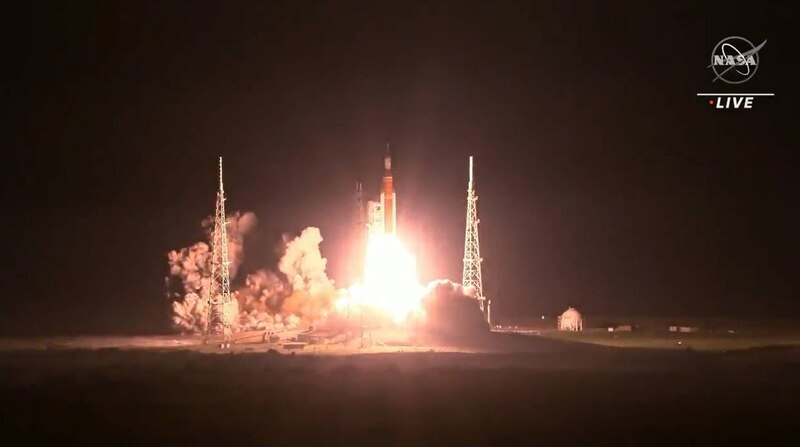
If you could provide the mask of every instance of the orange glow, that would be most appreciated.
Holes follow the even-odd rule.
[[[417,281],[416,270],[416,260],[395,235],[387,233],[370,234],[365,261],[364,280],[363,284],[357,284],[350,288],[350,304],[361,304],[381,313],[392,319],[396,323],[402,323],[411,316],[421,313],[421,301],[424,289]]]

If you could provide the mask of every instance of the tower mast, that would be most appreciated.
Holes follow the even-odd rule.
[[[465,288],[471,288],[475,290],[475,296],[487,322],[491,325],[490,306],[490,301],[483,294],[481,267],[482,259],[480,255],[480,249],[478,225],[480,221],[477,214],[477,202],[478,198],[475,192],[474,186],[473,167],[473,157],[469,156],[469,179],[467,195],[467,206],[465,240],[463,267],[462,283]]]
[[[206,330],[206,342],[209,335],[221,332],[223,336],[222,347],[229,348],[232,333],[231,322],[233,317],[232,312],[228,250],[227,224],[225,208],[225,198],[222,174],[222,157],[219,157],[219,187],[217,195],[216,208],[212,238],[211,279],[209,290],[209,301]]]
[[[368,226],[367,215],[367,208],[364,196],[363,185],[360,181],[356,183],[354,198],[354,240],[356,248],[352,257],[351,268],[351,282],[358,282],[363,279],[364,259],[366,250]]]

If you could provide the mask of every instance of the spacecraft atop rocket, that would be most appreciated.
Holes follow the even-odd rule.
[[[396,194],[393,185],[393,175],[391,161],[391,156],[389,144],[387,142],[386,152],[384,156],[384,174],[382,180],[382,186],[380,198],[382,213],[383,211],[383,222],[384,232],[392,234],[396,234]]]

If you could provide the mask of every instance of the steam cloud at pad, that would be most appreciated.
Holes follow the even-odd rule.
[[[353,326],[396,329],[408,333],[455,333],[461,330],[489,330],[475,295],[475,290],[447,280],[437,280],[426,286],[419,282],[416,261],[397,233],[396,212],[397,197],[393,187],[391,159],[387,152],[380,201],[360,202],[363,224],[349,253],[359,266],[358,281],[338,288],[326,273],[327,261],[321,250],[323,236],[319,228],[309,227],[292,236],[284,235],[278,249],[279,260],[276,265],[267,265],[250,272],[240,271],[244,257],[244,239],[258,230],[258,219],[253,212],[234,212],[225,218],[227,262],[230,283],[234,284],[225,313],[227,331],[238,333],[248,331],[276,331],[319,327],[353,331]],[[214,331],[213,306],[221,302],[221,290],[215,286],[213,245],[216,237],[212,216],[201,222],[208,235],[208,241],[199,241],[188,247],[170,251],[167,255],[170,277],[180,282],[182,291],[172,302],[172,322],[175,328],[184,333],[207,334]],[[363,193],[359,184],[356,193]]]
[[[479,325],[483,322],[475,298],[459,284],[444,280],[436,280],[425,287],[416,280],[416,261],[397,237],[386,235],[371,235],[367,248],[364,280],[347,288],[336,288],[325,272],[327,261],[319,249],[323,238],[318,227],[309,227],[285,244],[277,268],[265,267],[246,274],[244,284],[234,291],[235,314],[232,320],[233,331],[288,329],[323,324],[329,319],[341,320],[365,311],[371,322],[379,321],[382,325],[411,329],[421,329],[433,319],[449,320],[441,311],[447,301],[463,306],[466,301]],[[174,327],[184,332],[202,334],[206,329],[211,254],[208,243],[200,241],[191,246],[168,253],[170,274],[182,281],[184,294],[172,303]],[[232,273],[243,274],[237,270],[243,258],[242,239],[257,227],[254,213],[235,213],[228,218],[230,252],[237,255],[231,259]]]
[[[337,292],[325,271],[327,260],[321,255],[319,247],[322,237],[318,228],[309,227],[285,244],[277,269],[263,268],[247,274],[244,286],[235,291],[234,312],[232,323],[234,331],[295,327],[301,322],[312,323],[325,316],[331,308]],[[173,324],[183,331],[203,333],[208,323],[207,311],[211,278],[210,249],[206,242],[198,242],[190,247],[171,251],[168,255],[171,275],[182,279],[185,294],[181,299],[173,302]],[[237,213],[228,217],[229,252],[237,255],[231,257],[231,276],[235,277],[243,256],[242,238],[255,227],[256,218],[253,213]]]

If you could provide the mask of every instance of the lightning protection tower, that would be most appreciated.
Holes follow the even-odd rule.
[[[222,158],[219,157],[219,188],[217,196],[215,217],[212,239],[211,278],[209,290],[209,305],[207,309],[206,342],[211,334],[222,333],[223,337],[221,346],[229,349],[232,333],[231,325],[232,319],[232,302],[230,288],[230,282],[228,250],[227,224],[225,208],[225,199],[222,175]]]
[[[367,230],[368,226],[366,212],[366,204],[364,198],[363,184],[357,181],[355,191],[353,208],[354,226],[353,239],[355,248],[354,253],[351,257],[351,282],[358,282],[363,279],[364,259],[366,250],[367,236]]]
[[[478,225],[480,221],[477,212],[477,202],[478,198],[475,192],[473,176],[473,157],[469,156],[469,179],[467,195],[467,203],[466,224],[464,253],[462,283],[465,288],[469,287],[475,290],[475,295],[486,320],[490,325],[490,301],[483,294],[481,268],[482,259],[480,253],[479,236]]]

